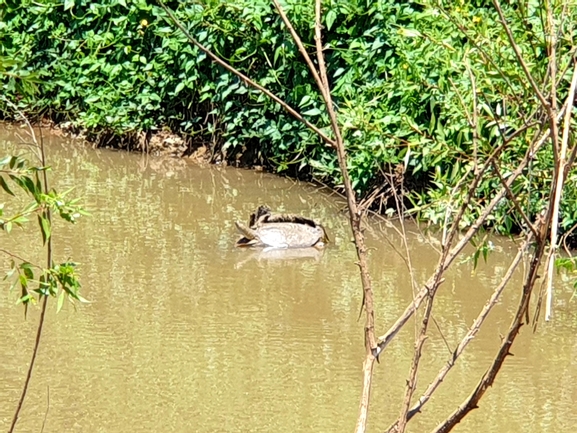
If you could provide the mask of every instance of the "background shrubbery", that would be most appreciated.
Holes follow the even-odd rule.
[[[350,169],[355,188],[363,195],[386,189],[385,174],[403,169],[410,211],[431,222],[443,222],[449,202],[454,205],[467,192],[455,186],[474,168],[475,160],[482,161],[509,134],[540,120],[539,105],[512,50],[491,2],[433,2],[335,0],[325,3],[324,21],[327,64],[335,101],[350,157]],[[0,82],[7,99],[17,102],[26,113],[69,122],[92,133],[95,139],[130,136],[165,127],[191,138],[190,143],[208,143],[217,157],[245,164],[261,164],[292,175],[313,176],[338,188],[340,176],[334,152],[323,144],[315,134],[284,113],[280,107],[212,63],[164,18],[166,13],[151,0],[36,0],[0,0]],[[196,38],[208,48],[300,110],[319,126],[330,125],[313,81],[272,3],[262,0],[168,2]],[[549,71],[541,6],[534,2],[512,3],[504,11],[528,66],[537,82],[544,82]],[[543,194],[548,194],[549,178],[541,175],[553,162],[550,148],[537,154],[528,173],[512,187],[526,213],[532,217],[541,210]],[[567,73],[575,43],[577,13],[573,10],[558,34],[559,86],[565,92],[569,85]],[[303,40],[312,47],[314,12],[310,1],[291,0],[283,5]],[[513,170],[537,129],[531,127],[514,139],[498,159],[504,175]],[[518,231],[523,224],[512,204],[504,200],[491,223],[502,233]],[[499,186],[499,180],[489,168],[464,223],[469,222],[483,206],[487,195]],[[566,190],[562,206],[563,229],[568,230],[577,220],[577,187]],[[474,95],[476,90],[478,115],[473,117]],[[386,207],[388,196],[376,194]],[[576,173],[571,173],[569,185],[575,185]],[[7,107],[0,102],[0,110],[7,116]]]

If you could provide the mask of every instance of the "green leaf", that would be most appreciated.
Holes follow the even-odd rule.
[[[174,94],[176,95],[177,94],[184,89],[185,85],[184,82],[181,82],[176,86]]]
[[[60,312],[61,308],[62,308],[65,295],[65,291],[63,290],[61,290],[59,296],[58,295],[57,308],[57,313]]]
[[[333,75],[334,79],[335,78],[341,75],[345,72],[345,69],[341,67],[342,68],[338,68]]]
[[[333,10],[331,10],[327,12],[326,17],[326,22],[327,30],[330,30],[332,27],[337,16],[335,11]]]
[[[303,115],[312,116],[317,116],[323,112],[321,110],[317,108],[314,108],[307,111],[303,112]]]
[[[64,9],[65,11],[73,8],[75,4],[75,0],[64,0]]]
[[[21,263],[20,268],[23,272],[26,279],[30,280],[34,279],[34,275],[32,267],[32,264],[28,262],[25,262]],[[21,279],[24,276],[20,275]]]
[[[0,177],[0,185],[4,191],[5,191],[9,194],[13,196],[14,196],[14,194],[10,189],[7,184],[5,180],[1,175]]]
[[[309,95],[304,95],[299,104],[300,107],[302,107],[306,106],[307,102],[309,102],[311,100],[311,96]]]
[[[44,246],[45,245],[51,235],[51,225],[45,213],[42,214],[44,215],[38,215],[38,219],[41,230],[43,242]]]
[[[32,195],[36,197],[38,190],[37,192],[36,186],[32,179],[28,176],[23,176],[21,179],[23,189],[28,192]]]

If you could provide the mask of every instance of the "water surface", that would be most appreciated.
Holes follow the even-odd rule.
[[[81,263],[83,294],[90,304],[64,307],[57,315],[52,301],[31,386],[17,431],[40,431],[47,408],[45,432],[259,432],[352,431],[356,422],[363,356],[363,320],[357,320],[362,296],[343,200],[316,187],[267,174],[228,168],[194,166],[183,160],[148,157],[144,155],[92,149],[51,136],[48,140],[52,184],[60,190],[74,186],[92,215],[73,226],[57,222],[54,233],[57,260],[70,257]],[[536,335],[525,327],[497,380],[478,409],[456,428],[460,432],[496,431],[517,432],[573,432],[577,421],[577,338],[576,304],[571,301],[571,287],[559,280],[555,300],[555,321],[540,326]],[[470,262],[462,261],[447,277],[433,311],[440,330],[432,326],[418,383],[421,393],[448,358],[447,343],[453,349],[474,319],[516,252],[514,242],[496,239],[496,252],[475,271]],[[235,247],[234,219],[244,220],[262,202],[279,211],[301,213],[323,221],[333,242],[325,251],[302,257],[281,258]],[[488,367],[516,307],[520,278],[519,274],[482,330],[428,406],[410,425],[409,431],[428,431],[461,403]],[[375,291],[377,328],[382,334],[412,299],[410,280],[404,261],[394,250],[405,251],[395,230],[379,220],[371,220],[366,232]],[[0,430],[7,431],[18,398],[33,345],[39,309],[32,306],[27,321],[5,283],[0,299],[2,360],[0,368]],[[413,322],[392,343],[376,368],[369,432],[382,432],[398,414],[413,348]],[[425,282],[436,262],[435,239],[408,225],[410,253],[418,281]],[[0,243],[20,254],[40,260],[39,237],[33,224],[26,232],[0,233]],[[0,132],[0,145],[5,148],[18,141],[13,131]]]

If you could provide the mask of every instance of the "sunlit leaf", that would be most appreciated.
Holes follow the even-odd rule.
[[[326,15],[326,22],[327,30],[331,30],[332,27],[337,16],[336,12],[333,10],[329,10]]]
[[[310,116],[317,116],[321,114],[322,112],[321,110],[317,108],[313,108],[313,109],[308,110],[302,113],[303,115]]]
[[[64,9],[65,11],[71,9],[75,6],[75,0],[64,0]]]
[[[38,219],[41,230],[43,242],[43,244],[46,244],[51,235],[51,225],[46,215],[46,213],[43,213],[43,215],[38,215]]]
[[[58,295],[57,306],[57,313],[60,312],[61,309],[63,305],[63,303],[65,296],[65,291],[61,290],[59,296]]]
[[[184,82],[180,82],[176,87],[174,92],[175,96],[177,94],[184,89],[185,85],[185,83]]]

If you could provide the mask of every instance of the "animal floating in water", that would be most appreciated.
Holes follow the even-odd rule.
[[[329,240],[325,230],[323,226],[314,220],[297,215],[289,214],[273,214],[267,206],[259,206],[257,210],[250,216],[249,227],[237,221],[235,225],[243,237],[237,241],[236,245],[240,247],[246,247],[250,246],[274,248],[304,248],[311,247],[322,248]]]

